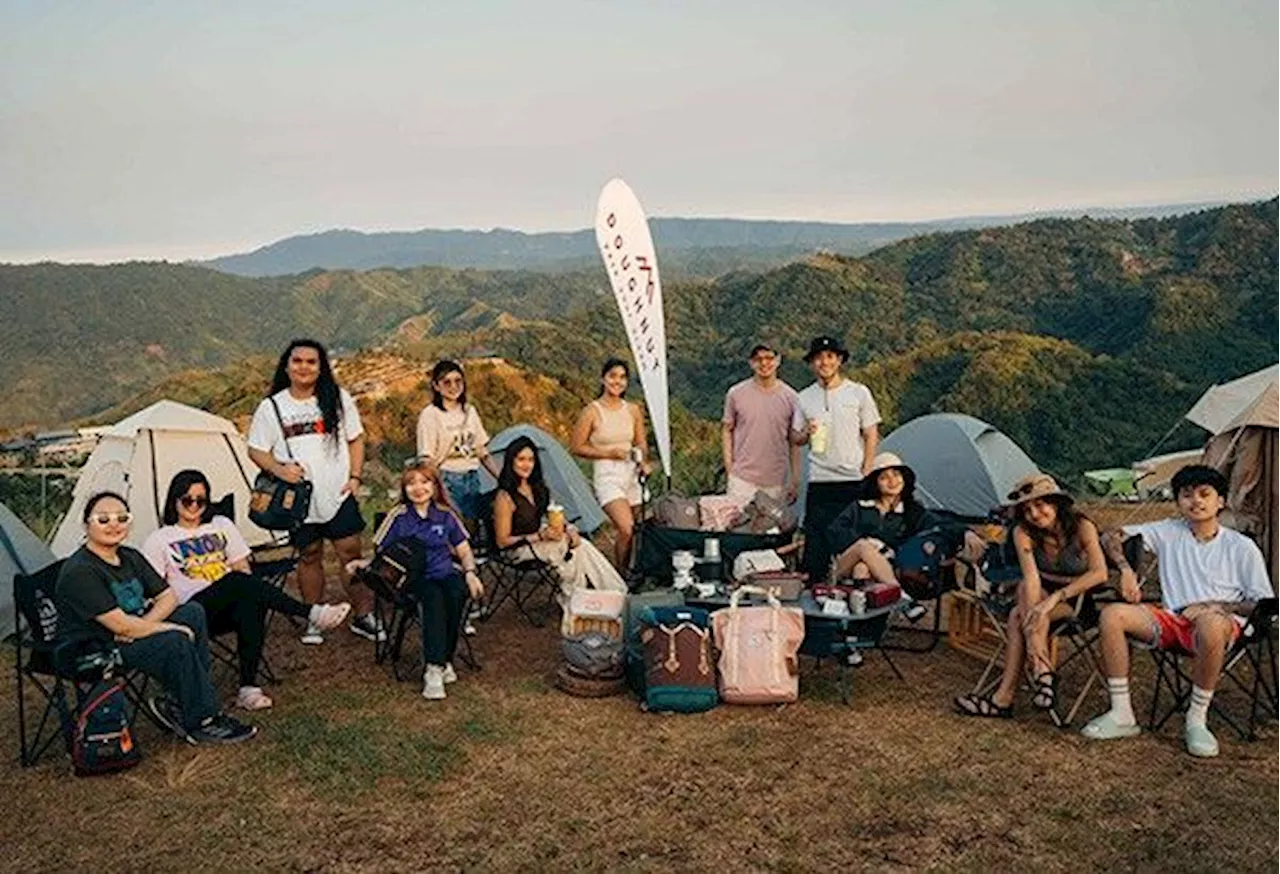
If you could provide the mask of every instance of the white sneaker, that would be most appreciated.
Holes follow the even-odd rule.
[[[854,649],[847,652],[845,660],[847,666],[856,666],[861,665],[864,661],[864,657],[861,651]]]
[[[322,632],[318,624],[308,621],[307,627],[300,639],[301,643],[308,645],[319,645],[323,644],[324,640]]]
[[[424,685],[422,694],[425,699],[432,700],[442,700],[446,698],[443,675],[443,667],[436,665],[428,665],[424,672]]]
[[[458,676],[452,664],[453,663],[445,663],[442,674],[443,683],[448,684],[457,682]]]
[[[313,621],[319,631],[327,631],[338,627],[347,617],[351,609],[350,603],[345,602],[340,603],[316,605],[312,609],[312,614],[309,621]]]

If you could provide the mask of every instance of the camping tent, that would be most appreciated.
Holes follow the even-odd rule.
[[[966,415],[945,413],[927,415],[907,422],[888,435],[880,445],[880,450],[896,453],[917,473],[917,496],[926,507],[945,509],[966,516],[984,516],[994,507],[1003,503],[1014,482],[1027,475],[1038,472],[1037,466],[1016,443],[990,424]]]
[[[55,559],[47,546],[4,504],[0,502],[0,640],[13,633],[16,627],[15,608],[13,597],[13,579],[16,574],[30,575],[52,563]]]
[[[489,449],[498,465],[502,466],[505,449],[518,437],[526,436],[532,439],[538,450],[545,479],[554,500],[565,506],[566,514],[582,533],[591,534],[605,523],[605,516],[594,495],[593,489],[568,451],[550,434],[532,425],[520,424],[506,429],[490,440]],[[496,486],[495,480],[482,468],[482,487],[486,492]]]
[[[1102,497],[1115,497],[1136,495],[1135,482],[1137,475],[1132,468],[1109,468],[1084,472],[1085,484],[1093,494]]]
[[[1198,463],[1202,455],[1202,448],[1175,452],[1147,458],[1133,463],[1132,468],[1139,493],[1144,499],[1163,493],[1168,487],[1173,475],[1182,467],[1189,464]]]
[[[71,506],[55,532],[51,545],[54,554],[63,558],[75,550],[83,540],[82,511],[89,496],[103,490],[116,491],[127,497],[134,519],[128,544],[138,546],[160,525],[161,507],[171,478],[182,469],[200,469],[210,481],[214,501],[229,493],[235,495],[236,524],[251,546],[273,543],[274,535],[254,525],[247,516],[252,477],[257,471],[248,458],[245,441],[230,421],[207,412],[164,399],[120,421],[103,434],[77,480]]]
[[[1224,520],[1228,525],[1252,536],[1262,548],[1273,582],[1277,572],[1277,473],[1277,430],[1280,425],[1280,402],[1277,387],[1280,366],[1273,366],[1231,382],[1208,389],[1185,416],[1213,434],[1204,448],[1203,462],[1223,472],[1228,478],[1230,487]]]

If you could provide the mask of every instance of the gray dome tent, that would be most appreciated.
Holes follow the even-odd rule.
[[[55,559],[51,551],[6,505],[0,503],[0,640],[14,632],[16,625],[13,583],[15,575],[30,575],[53,563]]]
[[[964,516],[983,516],[1003,502],[1015,482],[1026,475],[1038,472],[1037,466],[1018,445],[992,425],[967,415],[944,413],[919,417],[897,428],[882,441],[879,449],[897,454],[917,473],[917,498],[930,509],[945,509]]]

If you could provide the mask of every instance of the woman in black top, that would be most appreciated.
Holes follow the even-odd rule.
[[[561,580],[561,591],[558,599],[564,612],[562,630],[567,631],[569,622],[567,602],[574,588],[589,588],[626,592],[626,585],[614,567],[591,542],[582,538],[573,525],[543,525],[543,518],[551,502],[550,492],[545,482],[536,445],[528,436],[517,437],[506,449],[493,506],[495,544],[501,550],[523,545],[543,561],[555,568]]]
[[[138,669],[154,677],[178,700],[151,698],[146,704],[161,723],[191,743],[228,743],[249,739],[257,730],[222,713],[209,677],[210,660],[204,609],[194,602],[178,606],[177,597],[140,552],[123,545],[129,534],[131,517],[125,498],[107,491],[89,497],[83,515],[87,542],[63,563],[54,592],[59,606],[59,637],[117,644],[124,667]]]

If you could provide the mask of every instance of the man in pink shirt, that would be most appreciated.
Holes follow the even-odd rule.
[[[748,359],[754,376],[735,385],[727,392],[722,420],[722,442],[723,462],[728,478],[727,493],[745,506],[759,490],[792,503],[796,498],[800,475],[800,451],[794,440],[796,423],[801,421],[797,392],[776,376],[782,358],[767,344],[759,343],[752,350]]]

